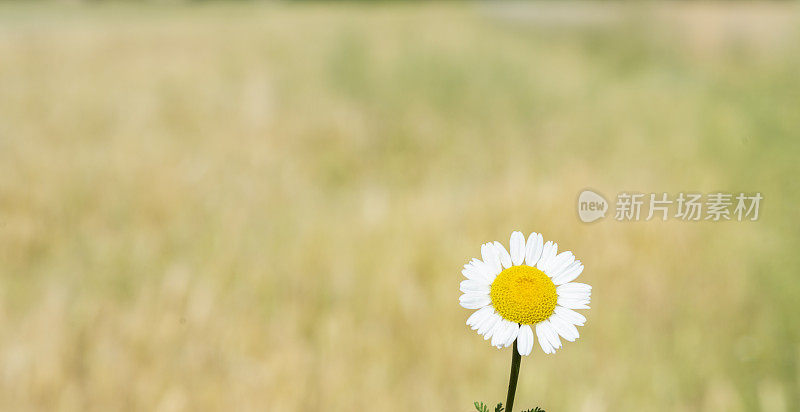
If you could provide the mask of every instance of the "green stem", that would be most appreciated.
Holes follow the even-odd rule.
[[[512,362],[509,382],[508,391],[505,407],[505,412],[513,412],[513,406],[519,373],[521,360],[517,347],[517,341],[515,340],[512,350]]]

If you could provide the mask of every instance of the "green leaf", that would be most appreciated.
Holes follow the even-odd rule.
[[[495,412],[502,412],[504,411],[504,407],[503,407],[502,403],[498,403],[495,408]]]
[[[489,412],[488,407],[482,402],[476,402],[478,401],[474,402],[474,405],[478,412]]]

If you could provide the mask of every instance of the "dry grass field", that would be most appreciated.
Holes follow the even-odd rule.
[[[0,409],[11,411],[469,411],[473,401],[497,402],[505,396],[510,354],[490,347],[463,324],[469,313],[458,305],[460,268],[488,240],[507,241],[511,230],[538,231],[576,253],[587,266],[580,279],[593,285],[593,304],[580,340],[549,356],[537,351],[523,362],[516,405],[562,411],[800,411],[800,252],[800,165],[800,17],[794,4],[651,4],[633,7],[574,3],[520,4],[195,4],[191,5],[0,3]],[[618,192],[762,192],[764,199],[757,222],[579,222],[575,204],[578,193],[588,186],[613,199]]]

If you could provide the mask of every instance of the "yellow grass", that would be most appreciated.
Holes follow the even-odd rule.
[[[473,401],[496,402],[504,398],[511,353],[494,349],[463,324],[470,312],[458,307],[460,268],[488,239],[506,242],[511,230],[538,231],[576,253],[587,266],[581,279],[593,285],[593,306],[580,340],[547,357],[538,350],[523,362],[516,405],[556,411],[788,411],[800,409],[798,278],[800,88],[797,14],[793,5],[655,5],[631,8],[576,4],[497,7],[488,4],[266,5],[233,3],[180,6],[5,4],[0,7],[0,410],[469,411]],[[671,221],[579,223],[574,206],[578,193],[589,186],[613,200],[618,192],[761,192],[765,197],[758,222],[694,223]]]

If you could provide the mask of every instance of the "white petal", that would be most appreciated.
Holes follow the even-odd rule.
[[[510,241],[510,250],[511,260],[513,265],[521,265],[525,258],[526,248],[526,244],[524,235],[520,231],[516,231],[511,234]]]
[[[503,333],[502,339],[498,341],[498,343],[497,347],[500,348],[505,347],[506,342],[513,333],[514,327],[516,324],[515,322],[507,321],[506,324],[505,329]]]
[[[498,314],[499,319],[489,331],[484,334],[484,339],[487,340],[491,338],[496,334],[500,333],[505,327],[504,319],[500,318]]]
[[[521,325],[519,332],[518,341],[517,345],[518,353],[523,356],[528,356],[531,352],[532,348],[534,344],[534,339],[533,332],[530,325]]]
[[[543,351],[547,354],[556,353],[545,334],[545,329],[544,322],[539,322],[541,323],[536,324],[535,328],[536,332],[536,336]]]
[[[567,283],[561,285],[557,287],[556,291],[560,294],[566,292],[591,292],[592,287],[589,284],[571,282]]]
[[[557,277],[553,279],[554,284],[561,285],[572,281],[578,277],[583,271],[583,266],[580,260],[577,260],[569,266]]]
[[[535,266],[540,258],[543,248],[543,239],[541,234],[533,232],[529,237],[526,246],[526,254],[525,261],[526,265],[531,266]]]
[[[541,270],[546,273],[548,273],[547,267],[549,266],[551,259],[555,257],[557,252],[557,244],[551,241],[549,241],[544,244],[542,254],[540,259],[537,264],[537,268]]]
[[[501,324],[498,331],[492,335],[491,344],[492,346],[499,347],[503,344],[509,333],[510,322],[504,319]]]
[[[461,306],[467,309],[479,309],[491,303],[491,300],[489,296],[485,294],[475,293],[464,293],[459,299]]]
[[[565,274],[570,268],[574,268],[575,259],[573,255],[573,259],[568,263],[561,265],[557,268],[550,267],[550,275],[551,279],[557,279],[561,276]]]
[[[591,302],[590,294],[584,294],[579,297],[575,297],[575,295],[573,294],[565,294],[561,295],[558,295],[558,297],[557,304],[559,300],[560,301],[573,301],[580,302],[588,304]]]
[[[478,293],[489,294],[489,284],[483,281],[479,281],[467,279],[460,283],[460,291],[464,293]]]
[[[590,309],[588,300],[575,300],[562,298],[558,298],[557,304],[565,308],[570,309]]]
[[[501,319],[485,336],[484,334],[484,339],[491,338],[490,345],[495,346],[499,336],[502,335],[505,330],[505,324],[506,320],[501,318]]]
[[[464,275],[467,279],[487,282],[487,284],[491,282],[489,276],[489,271],[487,266],[482,261],[473,258],[471,262],[467,263],[462,271],[462,275]]]
[[[560,318],[568,322],[579,326],[583,326],[586,322],[586,318],[581,314],[570,309],[560,306],[556,306],[554,310],[555,314],[559,315]]]
[[[533,331],[533,327],[529,325],[527,325],[531,332],[529,332],[529,338],[530,338],[528,342],[527,351],[528,354],[532,353],[532,350],[535,344],[535,341]]]
[[[496,323],[503,319],[493,310],[493,312],[481,322],[478,326],[477,333],[480,335],[485,336],[488,332],[492,330]]]
[[[549,339],[551,346],[556,349],[561,348],[562,346],[560,339],[558,335],[552,325],[548,320],[539,323],[544,325],[543,327],[545,336]]]
[[[584,300],[590,302],[591,292],[581,291],[567,291],[565,292],[557,293],[558,297],[569,300],[575,300],[582,301]]]
[[[511,330],[504,343],[503,347],[508,347],[512,345],[517,338],[518,337],[519,329],[519,325],[515,322],[511,322],[511,326],[510,328]]]
[[[478,329],[479,324],[483,321],[494,312],[494,308],[490,305],[482,308],[476,311],[467,319],[466,324],[474,330]]]
[[[520,355],[524,355],[525,349],[527,346],[527,340],[525,340],[529,337],[523,332],[523,329],[528,325],[521,325],[519,329],[518,335],[516,341],[516,348],[518,352]]]
[[[484,263],[488,266],[488,270],[490,277],[495,276],[500,273],[502,269],[500,261],[497,250],[491,242],[482,245],[481,252]]]
[[[551,274],[551,278],[555,278],[559,274],[567,267],[574,262],[575,258],[571,251],[566,251],[557,255],[551,262],[548,268]]]
[[[503,268],[507,268],[511,267],[512,262],[510,256],[508,252],[505,248],[500,242],[494,241],[493,244],[496,249],[501,262]]]
[[[497,347],[500,348],[507,346],[506,343],[510,336],[514,333],[514,329],[517,324],[515,322],[507,321],[506,322],[505,328],[503,332],[502,339],[498,339],[498,343]]]
[[[563,320],[557,315],[553,314],[548,320],[551,324],[556,332],[567,341],[574,342],[579,336],[577,329],[574,325]]]
[[[491,265],[484,263],[483,264],[484,272],[488,282],[488,284],[490,284],[494,281],[496,277],[500,272],[495,270]]]

